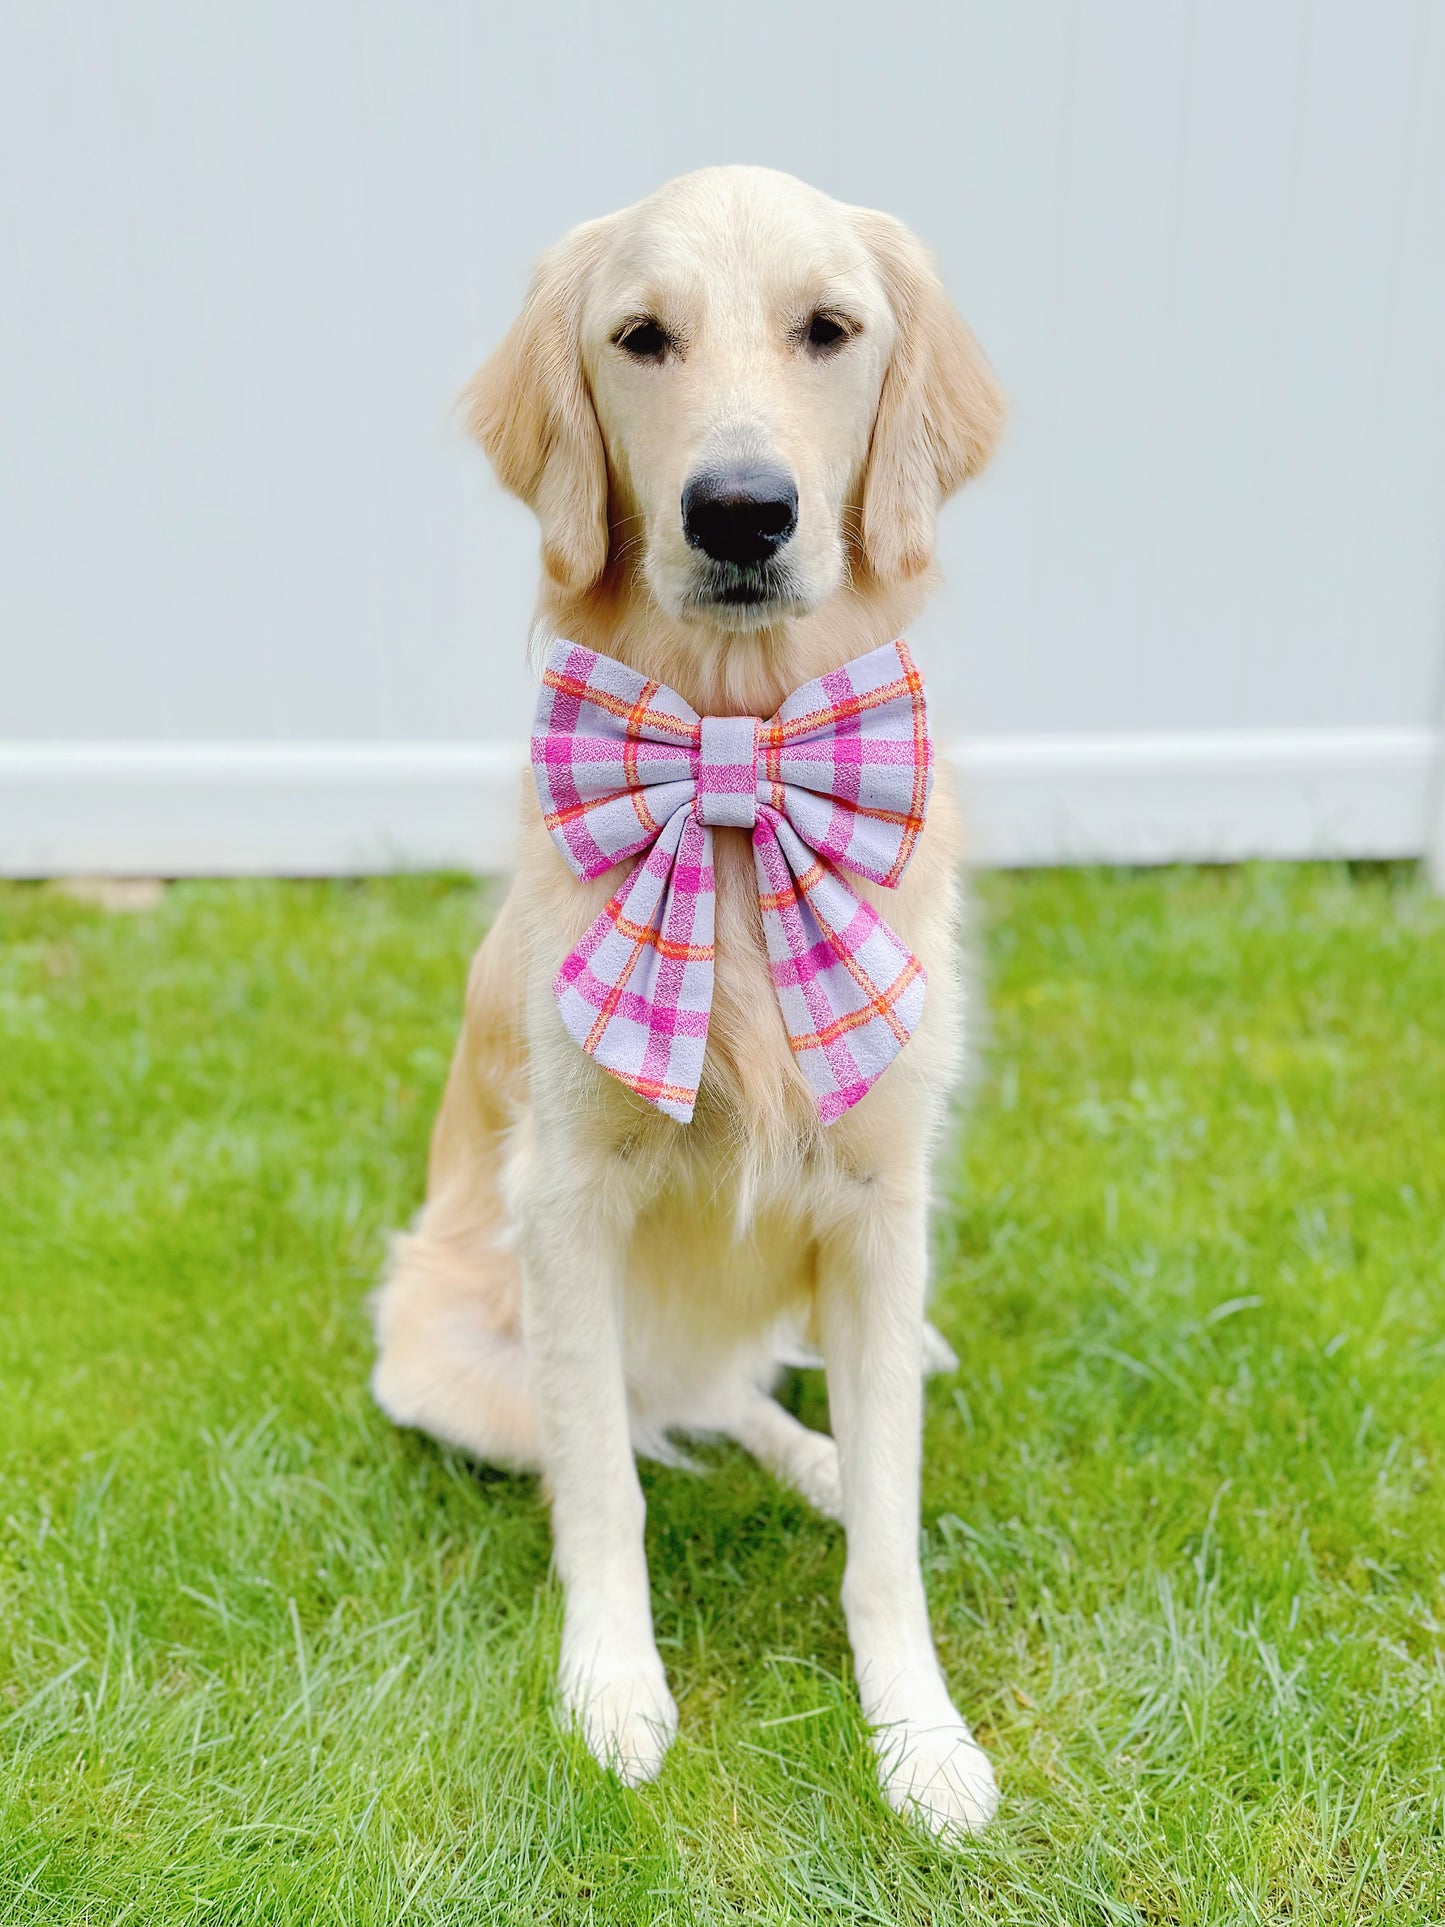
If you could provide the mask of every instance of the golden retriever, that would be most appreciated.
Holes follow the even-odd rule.
[[[847,1529],[844,1611],[887,1799],[939,1833],[985,1825],[998,1799],[989,1763],[954,1707],[933,1650],[919,1561],[921,1370],[946,1348],[925,1323],[930,1162],[963,1048],[955,805],[941,781],[910,868],[882,909],[929,975],[918,1033],[863,1100],[825,1127],[793,1058],[770,978],[748,835],[716,832],[716,985],[696,1115],[680,1126],[601,1070],[564,1032],[550,987],[560,964],[616,889],[617,874],[579,883],[552,845],[528,778],[513,886],[471,969],[463,1028],[432,1140],[426,1203],[377,1297],[375,1395],[387,1414],[485,1460],[544,1470],[565,1602],[559,1697],[597,1758],[633,1784],[657,1773],[678,1721],[653,1635],[635,1452],[666,1456],[670,1431],[728,1434]],[[988,460],[1002,423],[1003,401],[973,336],[948,302],[926,250],[892,217],[840,204],[788,176],[729,166],[679,178],[636,206],[579,227],[541,259],[519,318],[465,395],[469,424],[501,478],[539,517],[544,569],[538,632],[593,648],[675,688],[699,713],[769,717],[795,687],[902,633],[931,590],[937,507]],[[805,1428],[768,1395],[781,1362],[815,1344],[826,1366],[834,1440]],[[698,490],[730,476],[754,526],[729,540],[730,496],[698,533]]]

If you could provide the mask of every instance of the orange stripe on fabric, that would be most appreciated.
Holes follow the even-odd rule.
[[[904,665],[911,698],[914,729],[914,757],[913,790],[909,815],[912,820],[901,841],[898,855],[887,880],[888,887],[895,887],[910,859],[923,825],[926,807],[929,754],[926,706],[921,677],[905,644],[900,642],[897,646]]]
[[[654,835],[660,834],[662,827],[653,817],[645,802],[645,790],[640,789],[633,791],[619,790],[544,814],[543,818],[544,826],[549,830],[586,816],[592,812],[623,797],[627,797],[632,803],[642,827]]]
[[[619,1004],[626,984],[647,945],[644,941],[634,940],[633,950],[624,969],[610,988],[586,1041],[582,1047],[587,1054],[594,1055]],[[616,925],[617,918],[613,913],[619,899],[615,897],[607,905],[604,914],[609,914]]]
[[[918,959],[909,951],[903,969],[887,990],[881,991],[865,973],[853,953],[843,946],[837,931],[832,928],[810,900],[809,907],[839,961],[870,1001],[874,1013],[884,1020],[901,1046],[909,1041],[910,1035],[893,1013],[892,1007],[901,993],[921,969]],[[857,1027],[851,1022],[849,1028]]]
[[[861,1027],[881,1016],[901,1043],[907,1043],[910,1034],[902,1029],[893,1014],[892,1005],[921,972],[922,966],[916,958],[911,957],[899,977],[886,993],[875,992],[868,1003],[857,1011],[841,1016],[822,1030],[800,1037],[790,1036],[791,1049],[796,1053],[811,1049],[823,1048],[848,1032]]]
[[[639,709],[639,704],[629,704],[605,691],[597,689],[580,679],[548,668],[543,675],[544,685],[591,704],[609,714],[620,717],[665,737],[696,747],[700,745],[700,723],[689,723],[667,712]],[[649,686],[655,694],[660,685],[654,682]]]
[[[698,1094],[694,1088],[675,1086],[622,1071],[609,1066],[602,1067],[636,1094],[654,1102],[665,1100],[693,1106]]]
[[[826,872],[821,859],[817,859],[799,876],[795,878],[791,885],[777,892],[765,895],[759,892],[759,901],[763,911],[780,910],[801,896],[805,896]]]
[[[714,945],[687,945],[665,938],[660,929],[635,923],[621,914],[620,904],[614,912],[615,898],[605,909],[618,932],[633,941],[653,949],[661,956],[671,960],[692,961],[709,961],[715,957]]]
[[[780,746],[832,723],[849,720],[894,701],[906,694],[910,695],[919,682],[915,670],[911,677],[906,673],[874,691],[830,701],[826,706],[781,723],[773,721],[761,725],[760,740],[767,746]]]

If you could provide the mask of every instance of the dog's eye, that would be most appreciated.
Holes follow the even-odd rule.
[[[808,347],[817,354],[826,354],[836,350],[850,337],[853,331],[843,319],[834,314],[819,312],[812,316],[807,326],[805,338]]]
[[[651,317],[643,317],[627,322],[613,337],[614,343],[635,359],[641,361],[661,361],[672,342],[660,323]]]

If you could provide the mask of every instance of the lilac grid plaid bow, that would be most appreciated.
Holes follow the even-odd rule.
[[[831,1122],[863,1096],[917,1028],[925,993],[924,966],[840,876],[836,864],[890,888],[898,884],[922,829],[933,775],[922,682],[903,642],[884,645],[794,692],[769,722],[738,716],[700,718],[676,692],[593,650],[558,640],[546,661],[531,754],[545,825],[568,864],[583,880],[597,877],[625,858],[645,852],[558,973],[553,988],[565,1026],[584,1051],[657,1108],[684,1124],[693,1114],[702,1068],[714,984],[714,826],[750,828],[771,974],[790,1041],[824,1122]]]

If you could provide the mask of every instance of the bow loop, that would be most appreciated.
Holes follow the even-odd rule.
[[[932,755],[922,681],[904,645],[896,643],[878,649],[794,691],[768,726],[769,770],[780,792],[772,799],[809,846],[836,864],[888,887],[897,887],[924,824],[932,782]]]
[[[553,988],[565,1026],[580,1047],[641,1096],[681,1122],[690,1120],[701,1078],[714,976],[713,826],[750,828],[771,976],[793,1052],[826,1123],[860,1100],[912,1034],[921,1013],[926,977],[921,963],[838,872],[844,868],[890,888],[898,884],[921,834],[933,778],[922,682],[902,641],[883,646],[794,692],[767,723],[748,717],[699,717],[677,693],[592,650],[559,640],[548,653],[531,754],[544,821],[559,850],[578,876],[590,880],[631,855],[640,858],[559,972]]]
[[[621,663],[574,644],[557,641],[548,653],[531,744],[531,757],[545,823],[561,853],[579,877],[588,881],[651,845],[676,811],[691,804],[695,796],[700,719],[679,695]]]

